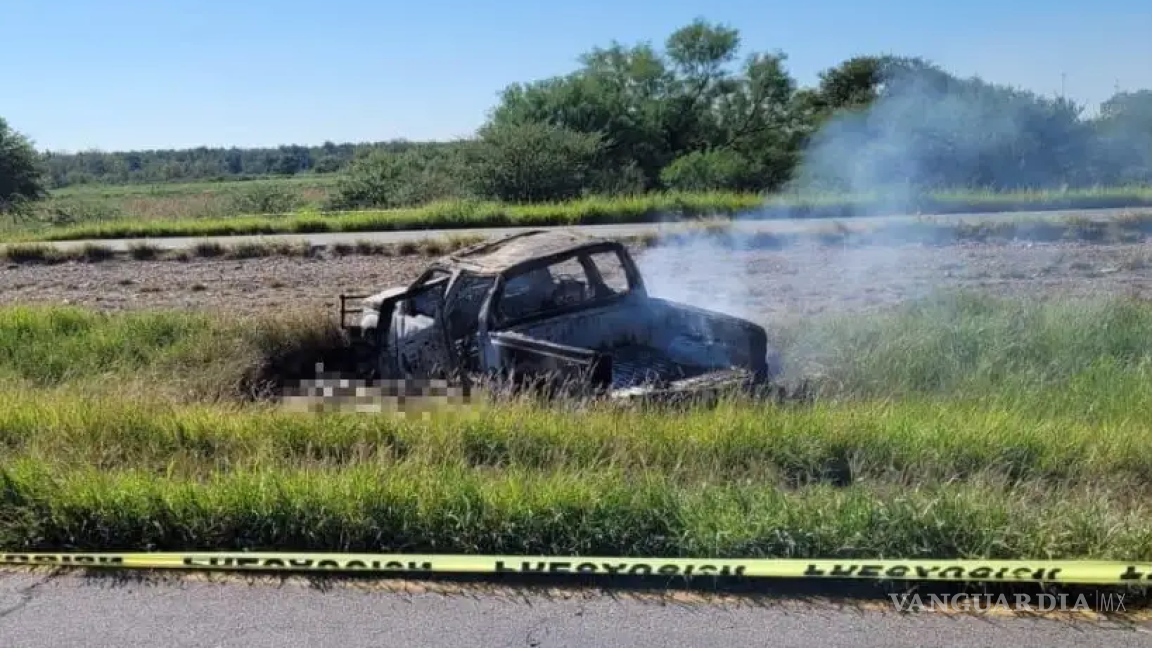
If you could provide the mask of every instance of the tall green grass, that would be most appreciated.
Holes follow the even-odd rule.
[[[206,480],[173,480],[127,468],[113,472],[80,467],[61,473],[39,464],[9,460],[2,477],[0,545],[27,549],[204,550],[218,547],[260,550],[296,550],[649,556],[962,558],[1094,558],[1147,561],[1152,555],[1148,501],[1091,489],[1045,490],[1041,484],[1007,487],[992,480],[957,484],[933,483],[915,489],[815,486],[791,492],[766,483],[687,483],[650,472],[626,475],[618,471],[540,472],[411,466],[271,469],[221,472]]]
[[[800,373],[817,377],[820,399],[812,406],[794,407],[734,400],[687,412],[602,405],[552,406],[528,401],[478,402],[424,416],[292,413],[274,401],[251,403],[237,391],[229,397],[169,399],[163,384],[207,383],[242,348],[247,362],[268,368],[270,351],[305,365],[327,325],[291,329],[258,320],[196,319],[182,313],[101,316],[72,309],[7,309],[0,315],[0,546],[15,549],[258,549],[763,556],[1081,557],[1152,560],[1152,401],[1147,390],[1152,354],[1144,341],[1152,323],[1152,304],[1122,299],[1073,302],[1015,301],[951,294],[872,316],[832,319],[773,333]],[[140,375],[148,376],[139,389],[120,388]]]
[[[444,201],[407,209],[328,213],[309,211],[271,216],[239,216],[220,218],[151,220],[118,220],[50,229],[35,235],[45,240],[61,240],[171,236],[220,236],[254,234],[388,231],[420,229],[453,229],[483,227],[586,224],[624,222],[652,222],[670,218],[734,213],[757,208],[764,202],[762,196],[725,193],[677,194],[673,193],[614,198],[596,197],[562,203],[515,205],[466,200]]]
[[[916,485],[995,472],[1013,480],[1086,484],[1110,482],[1147,485],[1152,476],[1152,433],[1143,419],[1101,418],[1090,420],[1071,414],[1020,413],[1004,405],[973,399],[951,402],[912,397],[898,402],[846,401],[790,410],[768,404],[736,401],[685,414],[597,407],[578,415],[525,402],[497,404],[478,402],[425,418],[335,412],[310,417],[268,405],[259,407],[220,403],[174,405],[140,396],[110,400],[106,394],[40,394],[17,390],[0,395],[0,446],[8,454],[64,466],[84,465],[112,471],[128,466],[159,474],[177,474],[189,478],[207,477],[219,466],[238,469],[309,466],[335,468],[350,464],[382,467],[404,465],[463,467],[483,471],[514,469],[538,472],[579,472],[589,470],[651,471],[669,478],[688,481],[743,480],[797,486],[821,482]]]
[[[205,212],[191,217],[163,209],[173,217],[150,217],[143,213],[119,218],[103,213],[71,224],[9,233],[9,240],[67,240],[112,238],[239,235],[301,233],[393,231],[398,230],[657,222],[739,214],[742,218],[850,218],[856,216],[901,213],[941,214],[1111,207],[1135,207],[1152,205],[1152,188],[1136,187],[1053,192],[994,193],[981,191],[932,193],[909,196],[813,194],[779,194],[770,196],[724,192],[688,193],[657,193],[635,196],[595,196],[562,203],[515,205],[469,200],[442,201],[412,208],[351,212],[321,212],[316,204],[308,201],[303,210],[256,216],[243,209],[244,201],[229,203],[235,206],[229,213]]]
[[[794,368],[799,374],[820,376],[826,390],[833,394],[886,399],[925,395],[955,399],[978,397],[1016,408],[1040,407],[1044,411],[1076,413],[1091,405],[1093,415],[1140,416],[1148,413],[1149,397],[1144,385],[1152,368],[1152,351],[1146,341],[1152,326],[1152,303],[1137,298],[1052,300],[1042,298],[1003,300],[973,293],[951,293],[927,298],[863,318],[853,315],[829,316],[803,329],[777,331],[776,335],[794,360]],[[1059,390],[1061,397],[1050,401],[1048,391]]]
[[[972,397],[1027,400],[1030,393],[1059,387],[1072,395],[1080,394],[1096,403],[1116,401],[1116,413],[1141,403],[1142,391],[1126,392],[1124,386],[1137,385],[1145,378],[1152,355],[1145,341],[1152,326],[1152,305],[1140,299],[1004,300],[981,294],[960,292],[939,294],[867,315],[833,314],[800,323],[766,325],[773,343],[783,351],[789,370],[799,376],[815,378],[825,397],[882,399],[921,395],[952,399]],[[330,312],[285,311],[260,315],[171,311],[102,312],[73,307],[11,306],[0,309],[0,373],[32,381],[36,386],[65,385],[92,377],[129,376],[154,370],[173,379],[205,372],[214,377],[222,365],[258,367],[277,357],[314,355],[313,360],[344,344]]]
[[[197,312],[169,311],[108,313],[72,307],[13,306],[0,309],[0,382],[39,388],[66,387],[75,389],[111,386],[115,389],[137,388],[187,401],[247,398],[276,380],[275,371],[297,376],[309,364],[342,347],[340,332],[314,313],[286,312],[275,317],[221,316]]]
[[[702,219],[681,232],[661,236],[654,231],[632,236],[609,237],[626,243],[643,245],[671,245],[705,236],[722,245],[746,251],[758,249],[780,250],[796,245],[810,244],[843,247],[907,244],[947,245],[963,242],[1084,242],[1104,244],[1128,244],[1142,241],[1152,233],[1152,211],[1102,219],[1068,218],[1021,218],[1017,220],[976,223],[962,221],[944,222],[929,218],[852,228],[839,221],[813,231],[777,233],[763,231],[744,233],[734,230],[735,219]],[[192,257],[242,259],[275,256],[315,257],[327,251],[330,256],[363,255],[421,255],[438,256],[482,240],[484,236],[459,233],[420,241],[403,241],[391,244],[363,240],[354,244],[339,241],[329,245],[315,245],[307,241],[242,241],[229,245],[206,239],[183,249],[164,250],[145,241],[135,242],[124,252],[91,240],[78,247],[59,248],[45,242],[7,244],[0,248],[0,258],[12,263],[51,265],[76,261],[88,263],[132,259],[142,261],[174,259],[186,260]]]

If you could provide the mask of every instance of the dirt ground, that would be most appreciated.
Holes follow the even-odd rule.
[[[975,289],[1008,296],[1071,296],[1134,295],[1152,299],[1152,246],[1141,244],[1107,245],[1084,243],[965,245],[941,247],[798,248],[779,251],[735,251],[704,246],[634,250],[653,294],[750,317],[763,323],[836,311],[863,311],[922,296],[937,289]],[[12,265],[0,267],[0,303],[49,303],[82,305],[107,310],[152,308],[298,311],[302,309],[338,313],[340,293],[363,294],[412,280],[428,261],[423,257],[354,256],[328,259],[278,257],[241,260],[137,261],[76,262],[52,266]]]

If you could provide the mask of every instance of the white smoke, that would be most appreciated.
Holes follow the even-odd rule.
[[[973,185],[995,183],[1003,186],[1025,186],[1038,180],[1051,181],[1054,166],[1036,168],[1027,153],[1012,157],[1015,149],[1026,149],[1037,134],[1029,131],[1037,122],[1030,113],[1035,103],[991,100],[984,85],[958,80],[931,68],[915,68],[913,73],[894,77],[880,88],[880,97],[863,111],[833,118],[811,140],[797,173],[794,189],[801,193],[832,190],[850,196],[864,196],[871,199],[856,215],[917,215],[923,190],[957,177]],[[751,272],[748,265],[755,240],[743,227],[730,233],[728,245],[711,236],[698,235],[679,240],[665,240],[642,255],[639,264],[654,295],[751,319],[763,311],[756,302],[777,297],[764,292],[764,276]],[[913,279],[907,271],[907,246],[917,244],[896,230],[872,232],[868,244],[839,247],[803,243],[783,253],[785,257],[822,270],[813,276],[793,275],[791,281],[798,286],[810,281],[822,281],[821,292],[841,295],[847,300],[866,293],[898,288],[902,296],[916,298],[932,293],[941,278]],[[788,226],[802,222],[809,231],[833,228],[834,222],[785,213],[783,220]],[[838,221],[854,229],[851,218]]]
[[[735,316],[751,319],[754,314],[752,306],[755,289],[754,278],[748,277],[748,270],[737,251],[722,244],[716,237],[701,234],[681,236],[674,244],[665,240],[645,253],[637,260],[649,292],[654,296],[713,310]],[[734,241],[737,246],[747,246],[748,240],[737,237]]]

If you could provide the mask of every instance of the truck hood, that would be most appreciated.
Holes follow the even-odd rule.
[[[362,300],[363,307],[378,311],[385,300],[387,300],[403,294],[408,290],[407,286],[396,286],[384,290],[367,297]]]

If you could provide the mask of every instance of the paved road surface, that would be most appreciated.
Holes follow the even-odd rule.
[[[1136,622],[1076,622],[989,616],[981,617],[922,613],[903,615],[882,609],[865,611],[825,604],[742,604],[698,601],[660,602],[639,597],[615,598],[588,591],[567,591],[563,597],[505,589],[478,595],[370,590],[341,584],[325,592],[292,582],[280,585],[165,579],[157,583],[113,583],[105,579],[87,580],[68,575],[49,578],[41,574],[0,572],[0,646],[15,648],[58,648],[66,646],[133,648],[145,646],[235,648],[300,648],[304,647],[381,648],[394,646],[517,647],[597,646],[730,648],[734,646],[812,647],[855,646],[1041,646],[1059,648],[1088,645],[1116,648],[1152,646],[1152,624]]]
[[[297,242],[308,241],[315,245],[328,245],[338,242],[353,242],[364,240],[380,243],[392,243],[453,235],[484,236],[491,237],[522,231],[530,228],[483,228],[448,230],[413,230],[390,232],[326,233],[287,235],[166,238],[149,239],[150,244],[167,249],[186,248],[207,238],[234,243],[272,239]],[[854,228],[913,222],[918,216],[884,216],[843,219],[814,219],[739,221],[736,226],[740,231],[751,232],[793,233],[819,230],[838,220]],[[1094,210],[1067,210],[938,215],[925,217],[939,220],[998,221],[1021,219],[1059,219],[1075,216],[1097,219],[1111,218],[1121,214],[1131,213],[1132,209],[1098,209]],[[671,232],[691,226],[683,223],[670,224],[611,224],[578,226],[583,231],[600,236],[631,236],[654,232]],[[107,239],[53,242],[57,247],[70,248],[93,243],[120,250],[144,239]]]

